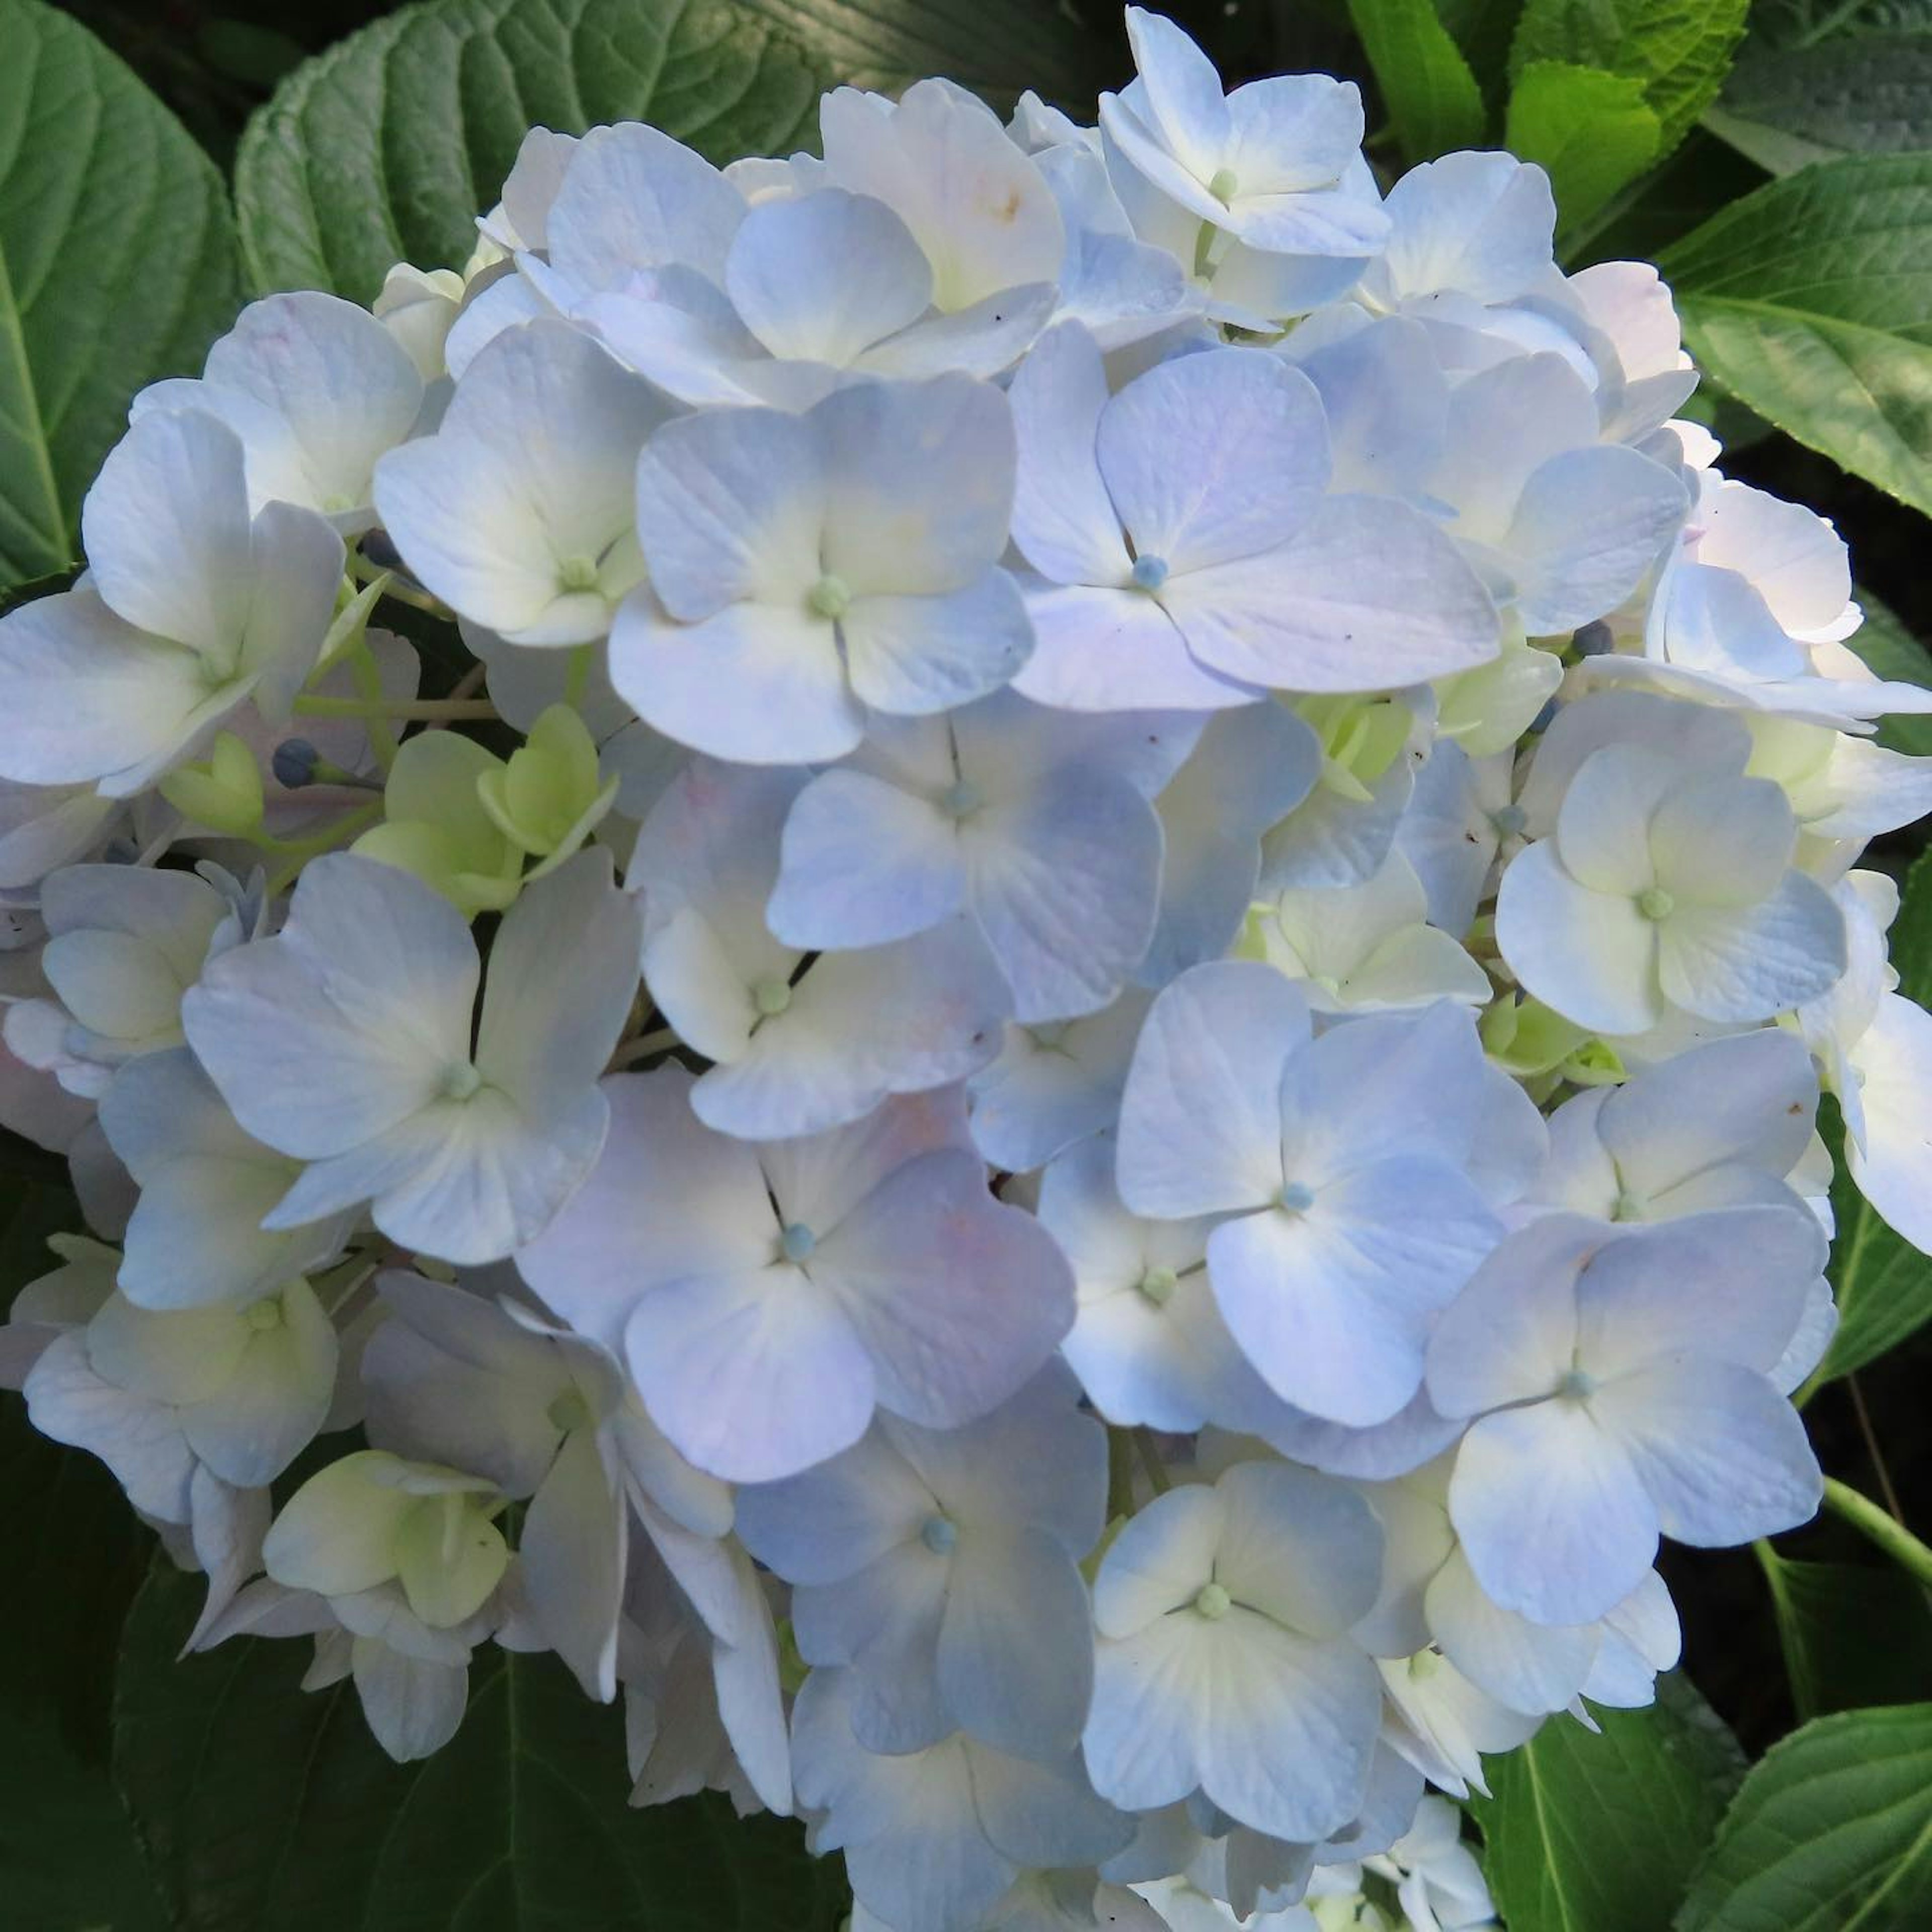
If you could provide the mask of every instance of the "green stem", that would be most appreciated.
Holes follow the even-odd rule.
[[[1135,1444],[1139,1461],[1156,1495],[1166,1494],[1172,1487],[1172,1478],[1160,1454],[1151,1432],[1143,1426],[1133,1431]]]
[[[1106,1508],[1109,1522],[1132,1515],[1135,1508],[1134,1484],[1135,1450],[1132,1431],[1108,1426],[1106,1432],[1108,1456],[1108,1488]]]
[[[1868,1497],[1828,1476],[1824,1479],[1824,1507],[1859,1532],[1928,1588],[1932,1588],[1932,1550]]]
[[[393,574],[356,553],[349,558],[349,572],[358,583],[369,584],[386,577],[390,580],[383,584],[381,594],[431,614],[447,619],[454,614],[448,606],[427,591],[395,580]]]
[[[616,1071],[630,1066],[655,1053],[668,1049],[678,1043],[678,1036],[674,1028],[668,1027],[621,1042],[613,1054],[606,1071]]]
[[[496,719],[499,715],[494,704],[486,699],[392,700],[378,698],[339,698],[308,694],[296,698],[293,707],[297,715],[410,722],[488,722]]]
[[[285,861],[267,883],[270,896],[278,894],[290,884],[308,860],[340,847],[382,817],[384,802],[379,798],[342,816],[310,838],[300,841],[275,841],[272,850]]]
[[[1192,268],[1193,279],[1204,283],[1210,280],[1212,253],[1219,232],[1214,223],[1204,219],[1201,223],[1196,236]]]

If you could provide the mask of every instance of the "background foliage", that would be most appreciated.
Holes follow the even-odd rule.
[[[459,265],[526,126],[648,118],[717,159],[810,144],[818,92],[945,72],[1003,104],[1028,85],[1082,112],[1130,67],[1112,0],[427,0],[397,10],[374,0],[0,0],[0,604],[72,570],[80,494],[142,384],[192,369],[249,292],[317,286],[367,300],[392,261]],[[8,1534],[0,1602],[0,1922],[11,1932],[701,1932],[835,1927],[842,1888],[786,1822],[736,1820],[719,1800],[628,1810],[620,1716],[586,1705],[553,1662],[485,1652],[458,1742],[424,1766],[390,1765],[340,1690],[302,1695],[300,1646],[240,1644],[178,1663],[200,1586],[174,1573],[102,1468],[36,1437],[15,1401],[0,1402],[0,1476]],[[1661,258],[1707,380],[1694,406],[1726,443],[1726,469],[1833,515],[1852,544],[1870,618],[1855,644],[1884,674],[1932,684],[1924,512],[1932,512],[1932,4],[1904,0],[1169,0],[1231,79],[1310,66],[1360,78],[1370,96],[1371,154],[1387,173],[1456,147],[1506,143],[1551,172],[1568,266],[1625,255]],[[1493,1771],[1493,1792],[1474,1805],[1492,1886],[1512,1932],[1899,1932],[1932,1924],[1932,1613],[1924,1587],[1836,1521],[1749,1552],[1671,1552],[1666,1566],[1687,1623],[1687,1662],[1650,1712],[1601,1714],[1600,1733],[1560,1720]],[[1932,1427],[1922,1394],[1932,1356],[1932,1267],[1841,1186],[1834,1274],[1845,1319],[1807,1411],[1826,1468],[1909,1523],[1932,1524]],[[45,1264],[46,1236],[80,1224],[62,1161],[0,1136],[0,1307]],[[1932,865],[1901,838],[1868,861],[1910,876],[1893,951],[1907,992],[1932,997]],[[1898,719],[1885,741],[1932,754],[1932,719]]]

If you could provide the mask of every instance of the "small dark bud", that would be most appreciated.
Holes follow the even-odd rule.
[[[318,769],[322,761],[316,748],[307,740],[292,737],[278,744],[273,752],[272,766],[276,781],[284,788],[291,790],[303,788],[316,782]]]

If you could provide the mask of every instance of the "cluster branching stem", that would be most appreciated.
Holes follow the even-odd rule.
[[[1932,1588],[1932,1549],[1876,1502],[1834,1478],[1824,1479],[1823,1507],[1854,1528],[1928,1588]]]

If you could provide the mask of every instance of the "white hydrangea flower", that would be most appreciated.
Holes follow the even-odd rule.
[[[993,1408],[1037,1370],[1070,1324],[1073,1292],[1066,1263],[1033,1218],[990,1197],[980,1160],[968,1150],[957,1093],[890,1100],[861,1123],[802,1139],[748,1143],[713,1133],[692,1112],[690,1076],[670,1067],[605,1082],[613,1125],[602,1160],[572,1204],[518,1257],[519,1267],[555,1312],[622,1353],[651,1417],[685,1456],[729,1481],[774,1480],[820,1462],[860,1438],[878,1406],[926,1427],[956,1428]]]
[[[1270,1408],[1269,1394],[1238,1347],[1215,1302],[1205,1258],[1214,1216],[1156,1220],[1135,1216],[1121,1204],[1114,1182],[1115,1150],[1111,1137],[1095,1135],[1067,1150],[1050,1163],[1042,1180],[1038,1214],[1072,1265],[1079,1308],[1061,1350],[1099,1412],[1113,1424],[1189,1433],[1210,1423],[1238,1427]]]
[[[1449,526],[1496,600],[1532,638],[1565,634],[1617,609],[1664,550],[1685,516],[1683,487],[1666,467],[1624,446],[1600,442],[1597,410],[1588,386],[1560,356],[1539,354],[1514,358],[1466,377],[1450,395],[1444,454],[1428,488],[1455,512]]]
[[[1092,1681],[1093,1636],[1087,1590],[1076,1564],[1100,1537],[1107,1478],[1103,1431],[1078,1408],[1078,1389],[1064,1370],[1050,1367],[999,1409],[962,1429],[934,1432],[882,1415],[854,1448],[798,1477],[738,1492],[736,1527],[753,1556],[794,1584],[791,1616],[801,1654],[814,1666],[843,1666],[854,1735],[865,1748],[897,1754],[928,1747],[959,1730],[998,1749],[1044,1762],[1076,1744],[1086,1718]]]
[[[627,884],[643,896],[645,977],[652,998],[685,1042],[716,1063],[694,1085],[691,1102],[699,1118],[718,1131],[763,1139],[821,1131],[861,1118],[892,1093],[916,1092],[955,1083],[987,1064],[999,1046],[1010,998],[997,965],[962,915],[896,943],[806,955],[772,937],[764,910],[780,874],[780,836],[807,774],[782,769],[730,768],[700,758],[686,764],[651,811],[633,849]]]
[[[1514,343],[1485,351],[1470,339],[1490,328],[1508,329],[1510,319],[1484,314],[1517,302],[1557,280],[1551,254],[1556,210],[1548,178],[1541,168],[1501,153],[1456,152],[1410,169],[1391,189],[1386,205],[1388,240],[1363,278],[1360,293],[1372,308],[1419,316],[1467,368],[1471,356],[1481,358],[1476,367],[1511,352]]]
[[[1303,986],[1312,1010],[1328,1013],[1414,1009],[1444,999],[1479,1006],[1492,996],[1489,976],[1454,939],[1427,922],[1428,902],[1424,887],[1406,858],[1393,850],[1374,874],[1359,884],[1336,888],[1286,890],[1256,908],[1250,926],[1250,945],[1266,962]]]
[[[1028,597],[1038,645],[1017,686],[1037,700],[1076,709],[1217,709],[1252,701],[1262,686],[1358,692],[1414,682],[1479,664],[1497,650],[1496,619],[1482,586],[1431,522],[1406,505],[1324,493],[1330,466],[1321,398],[1301,372],[1258,349],[1218,347],[1156,364],[1110,398],[1098,346],[1076,325],[1061,324],[1040,342],[1016,376],[1012,398],[1021,454],[1012,539],[1039,576]]]
[[[469,365],[435,432],[389,453],[378,466],[374,495],[385,527],[420,580],[464,617],[518,644],[551,646],[580,644],[606,635],[616,608],[644,574],[632,508],[639,451],[668,411],[648,386],[628,374],[587,335],[561,324],[542,320],[506,333]]]
[[[1550,1116],[1550,1160],[1528,1198],[1532,1202],[1617,1222],[1664,1220],[1707,1210],[1748,1204],[1802,1206],[1789,1181],[1810,1148],[1819,1086],[1809,1052],[1796,1035],[1774,1027],[1697,1044],[1617,1085],[1585,1091],[1568,1101]]]
[[[497,1259],[536,1235],[578,1186],[598,1156],[609,1116],[596,1080],[616,1040],[636,988],[638,924],[634,904],[612,889],[607,854],[584,854],[527,890],[505,918],[492,949],[479,1018],[473,1014],[482,967],[468,927],[448,901],[408,874],[368,858],[331,854],[307,868],[280,934],[229,952],[212,964],[182,1004],[188,1041],[244,1130],[278,1151],[309,1164],[266,1220],[272,1228],[296,1228],[367,1202],[378,1227],[402,1245],[462,1263]]]
[[[1688,766],[1660,748],[1616,743],[1586,758],[1564,792],[1552,833],[1522,850],[1504,870],[1497,902],[1496,937],[1505,960],[1528,991],[1578,1024],[1606,1033],[1637,1034],[1658,1024],[1673,1009],[1708,1021],[1747,1024],[1765,1021],[1822,994],[1844,970],[1844,922],[1828,891],[1794,867],[1798,826],[1783,790],[1770,781],[1742,776],[1741,760]]]
[[[768,410],[706,411],[674,420],[654,434],[638,466],[637,514],[650,582],[624,604],[612,632],[612,681],[646,722],[674,739],[717,757],[766,764],[830,761],[858,746],[868,708],[900,716],[930,716],[1006,683],[1031,650],[1031,632],[1014,581],[999,565],[1011,503],[1014,459],[1011,416],[1000,392],[962,376],[944,375],[921,382],[859,383],[836,392],[800,416]]]
[[[1014,362],[1044,322],[1053,302],[1051,282],[993,292],[953,312],[937,307],[934,268],[904,219],[875,194],[826,186],[806,194],[765,200],[746,214],[725,258],[722,289],[694,283],[678,291],[686,300],[605,296],[585,309],[622,359],[674,396],[693,405],[770,403],[795,409],[814,403],[854,376],[919,377],[950,371],[990,379]]]
[[[377,459],[410,436],[424,406],[424,379],[410,354],[368,310],[332,295],[307,290],[272,295],[249,305],[209,352],[201,379],[164,381],[143,391],[135,403],[135,420],[155,410],[204,411],[226,423],[242,442],[251,508],[256,513],[274,501],[317,511],[345,536],[359,535],[376,523],[371,478]]]
[[[139,1510],[160,1521],[187,1526],[195,1520],[194,1478],[201,1468],[236,1490],[262,1489],[284,1471],[321,1428],[334,1390],[338,1363],[337,1334],[308,1283],[298,1278],[248,1304],[155,1312],[138,1308],[118,1292],[109,1294],[81,1325],[57,1336],[40,1355],[24,1382],[30,1417],[43,1434],[88,1450],[109,1465]]]
[[[848,1674],[836,1670],[814,1670],[794,1706],[793,1746],[800,1800],[819,1815],[810,1840],[818,1850],[843,1850],[854,1894],[872,1913],[903,1932],[974,1932],[1023,1871],[1093,1865],[1120,1849],[1131,1836],[1131,1823],[1091,1790],[1075,1753],[1040,1763],[998,1751],[961,1732],[922,1750],[885,1756],[867,1752],[853,1736]]]
[[[1472,1790],[1490,1796],[1482,1766],[1484,1756],[1514,1750],[1540,1730],[1544,1718],[1515,1711],[1474,1686],[1432,1646],[1406,1660],[1385,1660],[1379,1664],[1385,1698],[1384,1738],[1438,1790],[1459,1799],[1467,1799]]]
[[[1174,1489],[1138,1513],[1110,1545],[1095,1582],[1095,1623],[1100,1634],[1094,1706],[1083,1747],[1096,1790],[1136,1810],[1174,1802],[1198,1787],[1231,1817],[1280,1838],[1316,1842],[1356,1816],[1366,1791],[1382,1702],[1376,1668],[1346,1633],[1373,1603],[1381,1568],[1382,1532],[1362,1500],[1340,1485],[1285,1463],[1244,1462],[1214,1484]]]
[[[1078,1141],[1107,1126],[1115,1114],[1134,1043],[1152,997],[1144,989],[1130,987],[1098,1012],[1070,1020],[1007,1025],[998,1055],[969,1079],[971,1138],[983,1157],[995,1168],[1021,1174],[1040,1167]]]
[[[4,1016],[7,1043],[28,1064],[53,1070],[69,1091],[98,1100],[107,1090],[116,1069],[134,1058],[181,1045],[182,999],[211,956],[242,936],[238,888],[218,872],[213,879],[181,870],[90,863],[64,868],[44,882],[40,900],[49,935],[40,963],[55,999],[11,1004]]]
[[[1064,254],[1064,232],[1058,206],[1039,170],[1010,139],[995,114],[970,92],[943,79],[917,81],[896,100],[850,88],[835,88],[822,98],[820,116],[826,180],[831,186],[877,199],[892,211],[914,236],[930,264],[934,305],[946,316],[988,311],[994,298],[1027,309],[1046,296],[1038,313],[1043,320]]]
[[[1358,1018],[1315,1038],[1304,996],[1270,967],[1234,962],[1193,969],[1156,998],[1136,1051],[1123,1100],[1118,1164],[1121,1198],[1136,1212],[1168,1220],[1228,1214],[1208,1238],[1208,1268],[1218,1304],[1243,1352],[1278,1396],[1313,1414],[1357,1426],[1386,1421],[1417,1393],[1429,1326],[1502,1235],[1496,1209],[1524,1190],[1544,1156],[1543,1126],[1519,1088],[1487,1066],[1468,1015],[1444,1002],[1412,1016]]]
[[[874,946],[946,927],[958,946],[991,948],[1022,1024],[1058,1022],[1095,1012],[1113,1001],[1145,954],[1156,926],[1163,849],[1162,830],[1147,795],[1158,790],[1192,742],[1192,725],[1182,717],[1132,712],[1106,719],[1070,718],[1004,693],[938,722],[898,723],[874,731],[854,760],[815,778],[800,794],[784,824],[781,867],[767,910],[772,932],[800,948]]]
[[[1388,224],[1379,208],[1347,193],[1343,178],[1359,158],[1364,125],[1360,96],[1354,86],[1316,74],[1257,80],[1226,94],[1211,62],[1182,29],[1164,17],[1130,6],[1126,19],[1138,78],[1120,94],[1100,96],[1100,122],[1113,154],[1194,220],[1264,253],[1367,260],[1387,238]]]
[[[1768,1378],[1797,1326],[1826,1245],[1814,1220],[1802,1210],[1751,1205],[1605,1233],[1602,1223],[1558,1214],[1512,1236],[1443,1315],[1429,1343],[1429,1392],[1445,1413],[1476,1418],[1457,1449],[1449,1513],[1476,1578],[1493,1601],[1538,1622],[1576,1624],[1605,1615],[1640,1583],[1663,1534],[1695,1544],[1727,1544],[1796,1526],[1816,1510],[1820,1477],[1801,1422]]]
[[[82,506],[82,538],[90,571],[76,589],[23,604],[0,620],[0,705],[9,722],[0,753],[0,777],[32,784],[94,784],[105,797],[131,797],[197,753],[232,713],[250,700],[267,718],[282,720],[316,661],[330,622],[344,559],[341,538],[316,512],[277,500],[251,509],[242,442],[222,421],[206,412],[160,410],[141,416],[108,458]]]
[[[126,1228],[118,1284],[130,1303],[155,1311],[253,1300],[295,1276],[314,1274],[339,1256],[359,1216],[352,1208],[284,1230],[262,1225],[301,1174],[301,1162],[278,1153],[244,1132],[190,1052],[180,1048],[145,1054],[122,1066],[100,1100],[100,1123],[109,1145],[140,1190]]]

